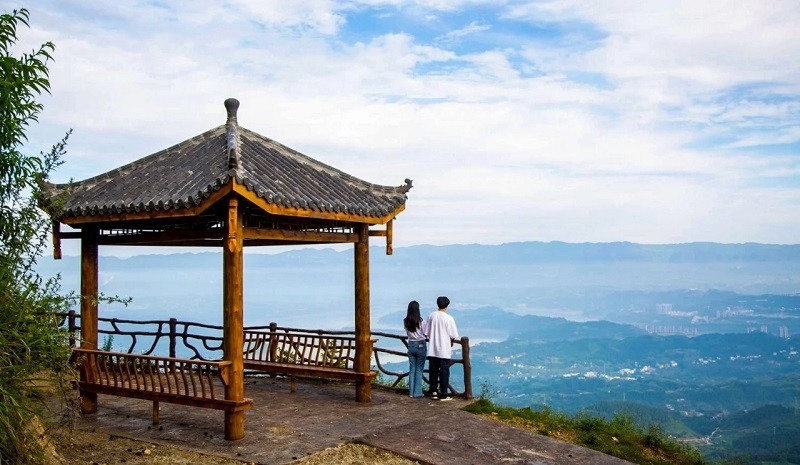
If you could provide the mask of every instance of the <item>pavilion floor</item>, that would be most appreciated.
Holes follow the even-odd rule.
[[[151,425],[152,404],[147,401],[102,395],[98,397],[99,410],[96,414],[75,416],[75,427],[160,444],[171,445],[203,453],[263,464],[284,464],[347,442],[360,442],[397,453],[426,464],[528,464],[553,465],[586,463],[616,465],[630,463],[594,451],[499,423],[461,410],[468,402],[462,399],[444,402],[410,398],[405,395],[373,388],[371,403],[355,403],[355,386],[329,382],[300,381],[294,394],[290,394],[288,379],[247,377],[244,394],[254,400],[254,407],[246,413],[245,438],[233,442],[224,440],[223,431],[224,414],[220,411],[161,403],[160,425]]]

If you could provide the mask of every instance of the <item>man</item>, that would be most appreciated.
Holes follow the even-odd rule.
[[[429,392],[430,397],[436,400],[445,401],[452,400],[448,391],[450,369],[452,353],[452,345],[459,337],[455,321],[452,316],[446,313],[451,300],[444,296],[440,296],[437,300],[438,310],[430,314],[428,318],[424,323],[424,332],[429,340],[428,350],[430,387]]]

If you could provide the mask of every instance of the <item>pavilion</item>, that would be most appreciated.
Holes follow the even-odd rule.
[[[95,177],[67,184],[44,184],[46,208],[53,218],[54,257],[60,258],[61,239],[81,239],[81,348],[98,349],[98,248],[102,245],[127,246],[178,246],[221,247],[223,254],[223,360],[231,362],[231,380],[225,387],[225,400],[240,401],[244,399],[243,339],[243,249],[250,246],[354,243],[354,321],[356,342],[355,369],[366,373],[370,367],[370,323],[369,236],[385,236],[387,255],[392,253],[392,228],[395,217],[404,210],[411,181],[406,179],[403,185],[395,187],[371,184],[327,165],[263,136],[239,126],[237,119],[238,100],[226,99],[227,120],[224,124],[170,147]],[[233,440],[244,436],[244,411],[225,411],[225,438]],[[97,412],[97,394],[81,391],[81,410],[85,413]],[[372,385],[367,381],[356,382],[356,402],[370,402]],[[61,231],[60,224],[69,225],[74,231]]]

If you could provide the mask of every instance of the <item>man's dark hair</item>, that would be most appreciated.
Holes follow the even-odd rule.
[[[445,296],[441,296],[437,298],[437,304],[438,308],[443,309],[447,308],[449,306],[450,302],[449,298]]]

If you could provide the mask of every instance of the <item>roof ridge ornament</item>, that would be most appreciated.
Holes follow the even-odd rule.
[[[406,178],[404,181],[405,185],[399,186],[399,190],[404,194],[408,192],[413,186],[412,185],[413,181],[410,179]]]
[[[227,112],[227,119],[226,123],[227,127],[226,140],[226,153],[228,157],[228,170],[235,170],[238,176],[241,168],[239,156],[240,152],[239,134],[238,127],[237,113],[240,103],[236,98],[228,98],[223,102]]]

